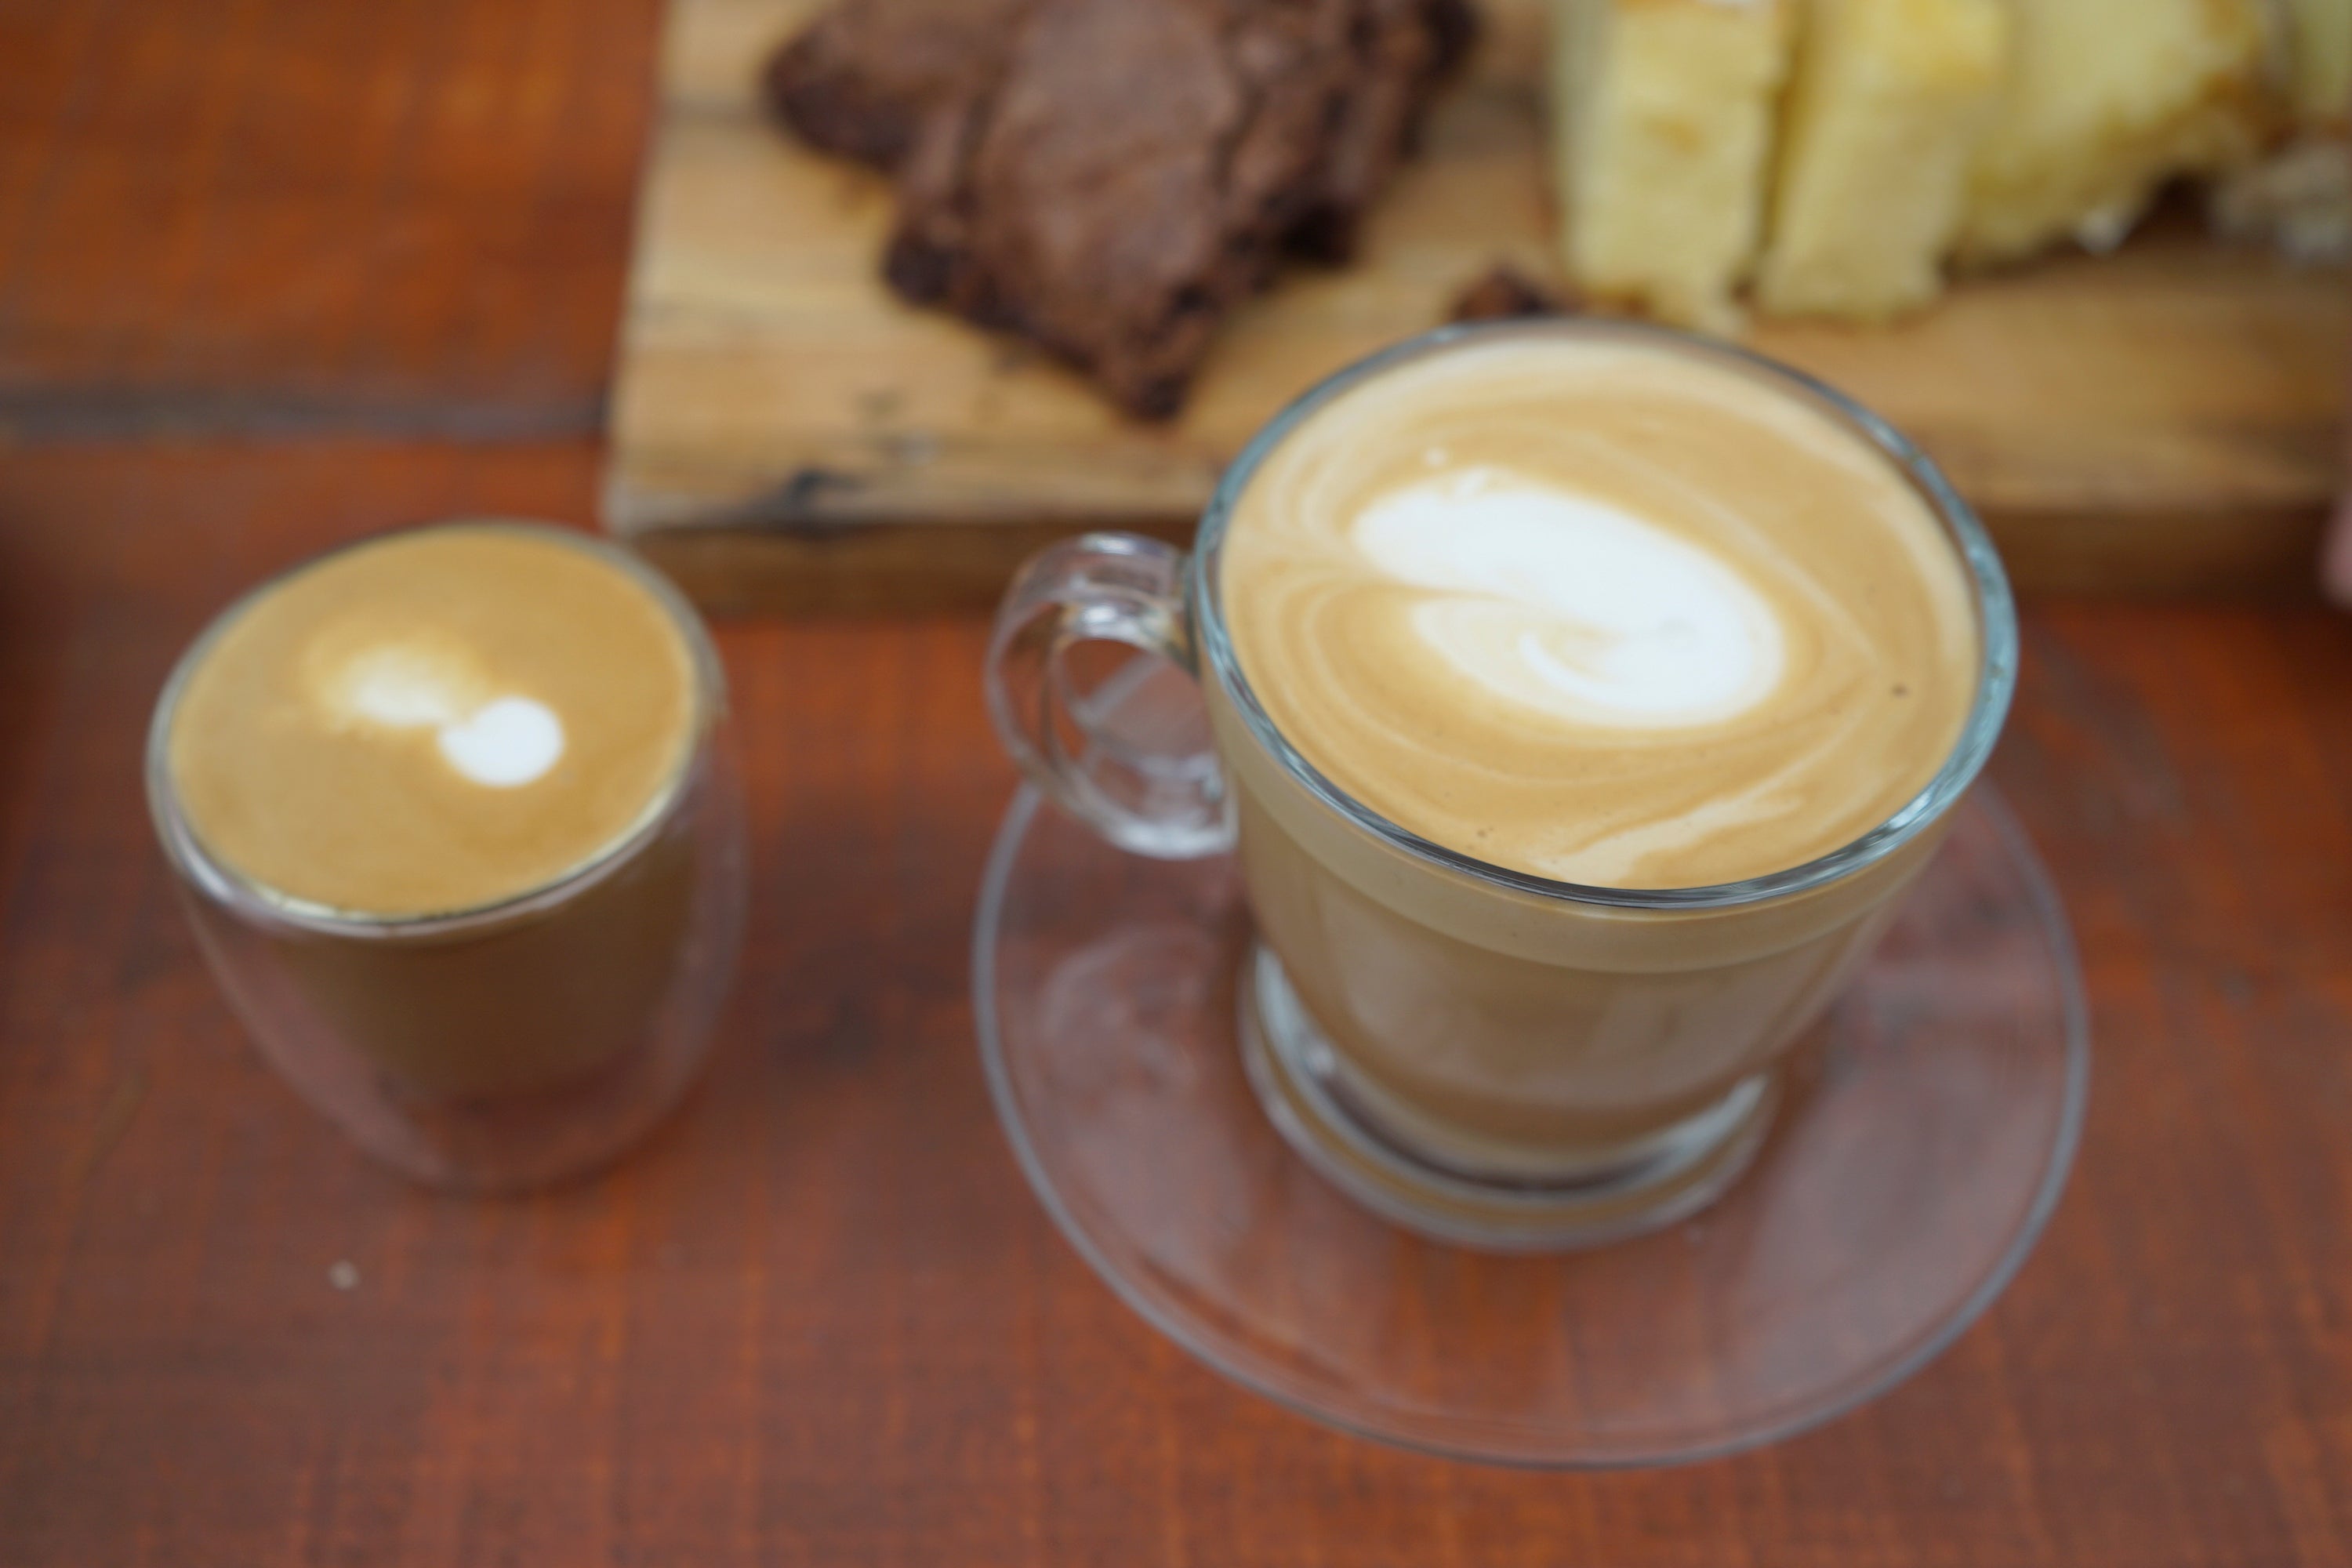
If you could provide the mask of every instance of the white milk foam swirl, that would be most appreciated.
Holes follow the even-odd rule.
[[[1353,520],[1352,545],[1383,575],[1430,593],[1409,617],[1416,633],[1459,674],[1490,693],[1575,723],[1621,729],[1661,730],[1719,723],[1763,702],[1780,683],[1784,663],[1782,627],[1767,600],[1729,566],[1670,532],[1625,510],[1492,467],[1462,469],[1383,496]]]
[[[524,786],[545,775],[562,757],[567,741],[560,719],[547,705],[520,695],[489,696],[467,661],[443,649],[379,644],[344,663],[328,700],[339,717],[395,729],[431,728],[445,763],[476,784],[500,789]]]

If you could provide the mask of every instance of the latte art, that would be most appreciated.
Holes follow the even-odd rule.
[[[564,727],[555,711],[534,699],[519,695],[492,695],[492,685],[469,650],[446,639],[414,634],[406,640],[373,645],[340,660],[331,653],[312,660],[327,667],[316,694],[327,727],[344,730],[355,724],[397,731],[432,731],[441,758],[464,779],[488,788],[516,788],[539,781],[561,760],[565,745]]]
[[[517,788],[542,779],[562,755],[565,734],[559,718],[546,706],[528,698],[508,697],[491,702],[461,721],[441,727],[437,734],[437,749],[452,768],[476,784],[493,788]]]
[[[1243,670],[1278,730],[1328,778],[1391,822],[1473,858],[1557,879],[1624,889],[1711,886],[1793,868],[1861,837],[1922,790],[1949,753],[1975,694],[1979,642],[1968,575],[1931,510],[1888,459],[1828,414],[1727,362],[1559,335],[1466,344],[1394,368],[1343,392],[1293,429],[1254,473],[1229,521],[1219,572],[1225,619]]]
[[[194,665],[173,721],[169,753],[173,783],[194,832],[215,858],[276,898],[350,914],[394,919],[471,910],[547,886],[619,844],[678,787],[698,721],[694,658],[670,610],[622,568],[556,531],[484,524],[434,528],[366,542],[299,569],[227,616]]]
[[[1566,720],[1602,726],[1664,728],[1721,721],[1764,700],[1781,677],[1783,656],[1781,629],[1769,604],[1728,566],[1661,529],[1602,502],[1553,489],[1500,470],[1477,468],[1381,498],[1357,519],[1352,541],[1371,564],[1390,578],[1428,594],[1410,610],[1411,625],[1433,650],[1484,690]]]

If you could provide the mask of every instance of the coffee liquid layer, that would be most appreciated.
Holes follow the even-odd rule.
[[[1561,336],[1463,345],[1382,373],[1318,409],[1264,461],[1241,497],[1223,547],[1220,593],[1240,665],[1277,728],[1328,778],[1391,822],[1475,858],[1553,879],[1614,888],[1694,888],[1793,868],[1851,842],[1890,816],[1928,784],[1951,751],[1974,699],[1980,652],[1968,574],[1933,513],[1887,458],[1822,410],[1737,366],[1695,355]]]
[[[646,821],[679,783],[698,719],[693,655],[665,605],[621,568],[551,531],[479,525],[418,531],[341,552],[267,588],[214,637],[187,679],[171,720],[167,756],[173,785],[194,835],[215,858],[268,893],[305,906],[365,917],[404,918],[465,911],[527,894],[592,861]]]

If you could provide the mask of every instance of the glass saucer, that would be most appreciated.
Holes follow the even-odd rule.
[[[1179,1344],[1244,1386],[1343,1429],[1438,1454],[1541,1467],[1620,1466],[1694,1460],[1780,1438],[1853,1409],[1924,1366],[1984,1310],[2018,1269],[2058,1198],[2076,1142],[2087,1089],[2088,1048],[2078,970],[2061,909],[2030,844],[1989,787],[1979,785],[1867,970],[1801,1053],[1762,1152],[1727,1194],[1691,1219],[1635,1240],[1549,1257],[1466,1251],[1402,1231],[1342,1196],[1284,1142],[1250,1088],[1237,1036],[1237,981],[1252,936],[1233,859],[1162,862],[1126,855],[1022,790],[1005,817],[986,872],[975,937],[975,1016],[989,1080],[1006,1134],[1040,1199],[1073,1244],[1122,1300]],[[1139,733],[1188,728],[1197,700],[1171,675],[1126,686],[1118,718]]]

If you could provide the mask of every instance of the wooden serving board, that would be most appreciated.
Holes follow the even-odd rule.
[[[604,514],[719,607],[908,605],[990,598],[1016,560],[1048,539],[1085,526],[1118,526],[1182,536],[1232,453],[1277,408],[1329,370],[1444,320],[1459,290],[1500,260],[1549,276],[1550,217],[1542,148],[1540,12],[1527,0],[1486,0],[1488,34],[1471,69],[1433,114],[1425,149],[1373,215],[1364,259],[1344,272],[1297,268],[1229,324],[1182,418],[1157,427],[1121,419],[1076,378],[1016,343],[898,303],[877,276],[892,204],[885,179],[797,146],[761,117],[752,85],[761,58],[809,13],[814,0],[672,0],[614,397]],[[1991,521],[2021,584],[2148,592],[2270,589],[2305,580],[2319,521],[2340,469],[2340,418],[2352,297],[2342,269],[2293,268],[2260,251],[2226,248],[2176,222],[2105,258],[2065,257],[1958,287],[1939,308],[1894,331],[1764,322],[1752,344],[1846,389],[1922,442]]]

